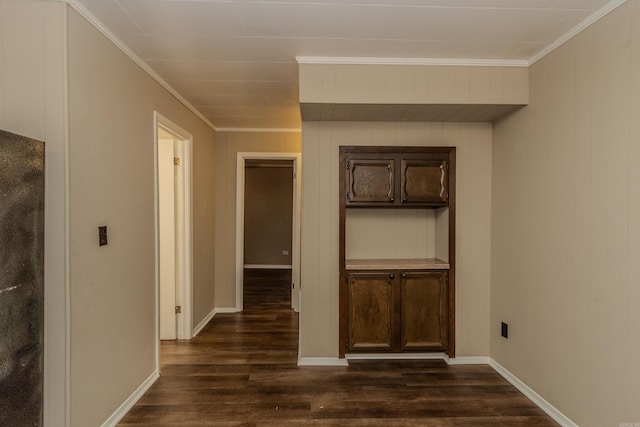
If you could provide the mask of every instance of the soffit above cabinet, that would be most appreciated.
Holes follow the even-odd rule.
[[[529,103],[529,70],[525,67],[484,66],[418,65],[312,64],[301,62],[299,71],[300,79],[300,108],[302,121],[389,121],[490,122]]]

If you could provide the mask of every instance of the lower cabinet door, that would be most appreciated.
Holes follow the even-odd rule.
[[[406,272],[400,274],[401,314],[401,349],[408,351],[441,351],[446,350],[448,343],[448,273],[444,270],[432,270],[430,271]]]
[[[348,296],[349,300],[348,327],[348,349],[355,351],[388,351],[392,349],[394,333],[394,288],[395,274],[386,272],[355,272],[347,274]]]

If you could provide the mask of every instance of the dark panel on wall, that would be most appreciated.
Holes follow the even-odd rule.
[[[245,172],[245,211],[244,264],[275,265],[291,265],[291,249],[293,221],[293,161],[247,161]]]
[[[0,130],[0,425],[42,426],[43,374],[44,228],[44,143]]]

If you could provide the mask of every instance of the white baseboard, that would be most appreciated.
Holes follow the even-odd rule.
[[[159,374],[156,369],[116,410],[102,425],[102,427],[115,427],[117,424],[131,409],[144,394],[154,383],[159,378]]]
[[[216,307],[193,329],[192,338],[198,335],[201,331],[216,314],[227,313],[236,313],[239,311],[234,307]]]
[[[474,364],[487,364],[491,367],[547,414],[564,427],[579,427],[573,421],[509,371],[493,359],[488,357],[468,357],[450,358],[444,353],[387,354],[347,354],[344,359],[333,357],[302,357],[298,359],[298,366],[330,366],[343,367],[348,366],[348,360],[380,360],[421,359],[425,360],[432,359],[442,359],[451,365]],[[129,411],[159,377],[158,371],[154,371],[122,404],[102,425],[102,427],[114,427]],[[194,337],[216,313],[221,312],[219,308],[215,308],[194,330]],[[235,312],[235,308],[220,308],[226,312]]]
[[[346,359],[342,359],[335,357],[300,357],[298,360],[298,366],[348,366],[348,362]]]
[[[488,357],[479,357],[463,357],[449,358],[446,360],[449,365],[489,365],[491,359]]]
[[[192,334],[192,338],[196,337],[208,323],[215,315],[217,313],[217,309],[215,308],[211,310],[211,312],[207,314],[203,320],[193,329]]]
[[[291,269],[293,265],[281,265],[261,264],[244,264],[243,268],[248,269]]]
[[[451,365],[477,365],[482,364],[491,366],[497,372],[547,414],[557,422],[564,427],[578,427],[578,425],[547,401],[541,396],[492,358],[483,356],[450,358],[444,353],[384,354],[371,353],[373,354],[345,354],[346,361],[351,360],[382,360],[405,359],[440,359],[444,360]],[[301,358],[298,363],[299,366],[321,365],[328,366],[337,366],[329,362],[333,360],[341,361],[345,359],[337,359],[327,358],[326,362],[324,358]]]
[[[236,313],[240,311],[235,307],[215,307],[214,311],[216,315],[217,314],[221,314]]]
[[[381,353],[354,353],[352,354],[346,354],[345,358],[349,360],[429,360],[433,359],[442,360],[447,360],[448,356],[444,353],[387,353],[389,354]]]
[[[557,422],[564,427],[578,427],[578,425],[542,397],[527,385],[497,362],[490,358],[489,361],[489,365],[535,404]]]

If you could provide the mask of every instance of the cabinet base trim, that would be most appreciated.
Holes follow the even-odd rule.
[[[346,359],[342,359],[335,357],[299,357],[297,365],[300,366],[348,366],[348,362]]]
[[[361,353],[347,353],[344,357],[348,360],[424,360],[433,359],[448,360],[448,356],[444,353]]]

